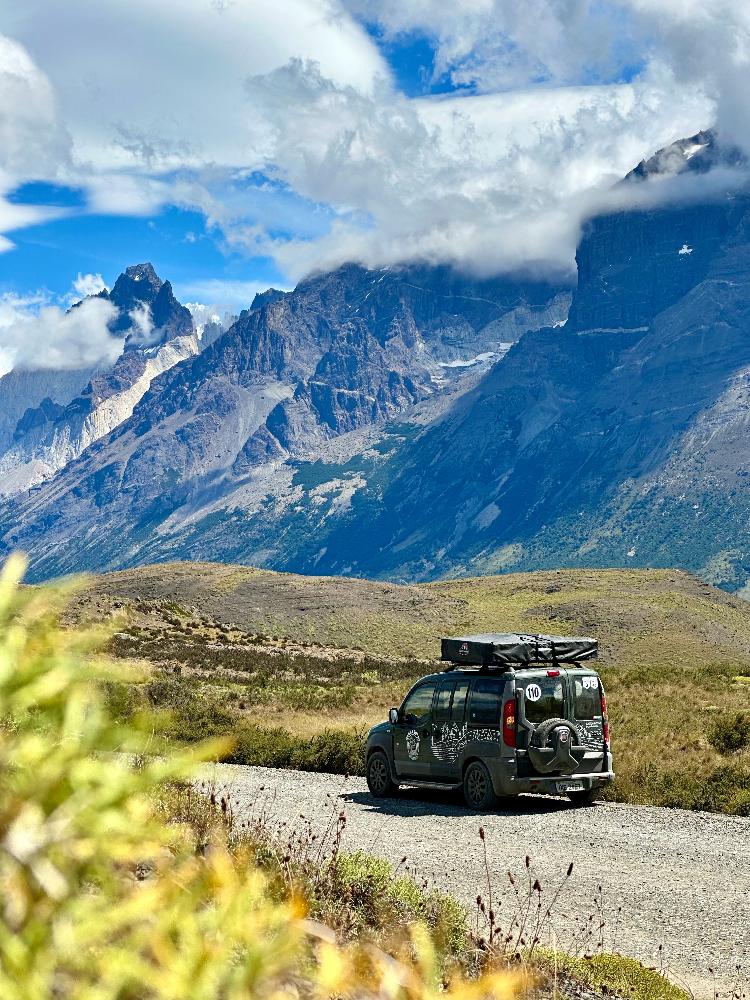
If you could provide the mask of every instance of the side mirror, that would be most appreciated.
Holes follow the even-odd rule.
[[[389,721],[392,725],[396,725],[399,721],[399,710],[396,708],[391,708],[389,712]]]

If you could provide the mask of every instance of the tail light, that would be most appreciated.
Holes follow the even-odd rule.
[[[503,706],[503,741],[506,746],[516,748],[516,708],[515,699],[508,699]]]
[[[606,698],[603,688],[601,690],[601,705],[603,729],[603,735],[604,741],[609,749],[610,744],[610,737]]]

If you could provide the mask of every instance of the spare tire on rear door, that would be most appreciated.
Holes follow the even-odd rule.
[[[530,734],[528,742],[528,755],[533,766],[539,773],[550,773],[554,772],[571,773],[577,768],[577,762],[571,751],[571,747],[579,745],[580,740],[577,731],[571,722],[562,718],[552,718],[538,724]]]

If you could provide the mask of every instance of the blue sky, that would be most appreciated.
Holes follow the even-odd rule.
[[[98,214],[87,205],[86,189],[42,181],[24,182],[7,195],[12,203],[60,207],[64,213],[60,218],[7,232],[16,249],[0,257],[0,294],[13,291],[24,296],[44,290],[61,299],[70,291],[71,281],[78,274],[100,274],[110,288],[126,265],[150,260],[162,277],[169,279],[184,301],[195,298],[209,281],[237,286],[234,306],[247,305],[243,285],[288,287],[289,279],[268,255],[252,255],[227,243],[220,228],[208,225],[202,213],[168,205],[153,214],[135,216]],[[261,215],[269,225],[269,234],[276,238],[313,238],[330,230],[331,214],[325,207],[298,196],[286,185],[273,183],[261,174],[242,182],[243,213],[251,223]],[[467,88],[453,84],[446,73],[434,80],[435,45],[420,31],[388,40],[374,23],[364,26],[392,70],[397,88],[409,97],[460,92]]]
[[[248,304],[256,287],[289,287],[308,271],[355,259],[374,266],[412,258],[438,259],[481,272],[527,267],[570,270],[582,220],[602,206],[613,183],[640,159],[672,140],[711,124],[737,86],[729,58],[721,80],[705,68],[721,62],[721,50],[749,33],[743,4],[722,0],[722,20],[711,21],[674,0],[532,0],[520,6],[489,0],[453,5],[427,0],[182,0],[178,19],[169,0],[108,0],[92,19],[88,0],[39,0],[27,5],[0,5],[0,108],[7,126],[0,156],[0,295],[64,301],[77,274],[100,275],[109,286],[126,265],[150,259],[184,301],[213,301],[236,308]]]
[[[143,216],[98,214],[88,210],[84,191],[41,181],[16,188],[9,200],[21,203],[59,206],[69,213],[60,218],[8,233],[16,247],[0,257],[0,292],[33,293],[44,289],[59,297],[66,295],[76,274],[100,274],[109,288],[127,265],[151,260],[160,276],[171,281],[184,302],[196,297],[201,285],[210,279],[241,285],[250,281],[264,287],[287,285],[286,279],[270,257],[248,254],[228,245],[219,228],[207,226],[204,214],[167,205],[155,213]],[[311,237],[329,229],[325,212],[293,196],[291,192],[278,192],[270,209],[279,222],[269,231],[278,237],[300,232]],[[239,298],[228,305],[248,305],[238,287]],[[248,196],[248,212],[259,199]]]

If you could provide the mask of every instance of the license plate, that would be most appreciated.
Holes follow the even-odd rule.
[[[564,781],[556,783],[556,791],[563,793],[574,791],[583,791],[584,787],[583,783],[579,781]]]

